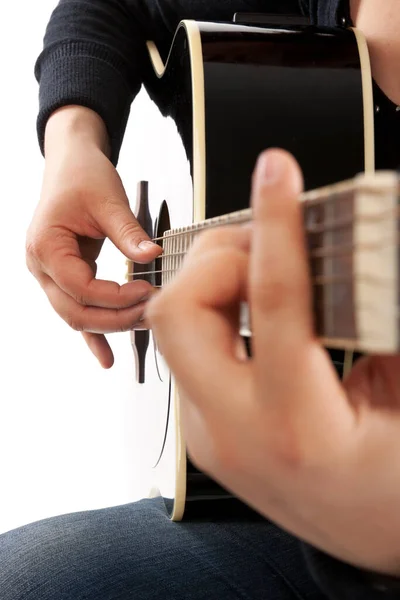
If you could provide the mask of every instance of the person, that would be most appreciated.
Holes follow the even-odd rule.
[[[192,270],[216,244],[215,233],[202,235],[194,246],[180,275],[155,298],[145,281],[123,285],[95,280],[95,264],[105,236],[135,262],[147,262],[159,252],[137,224],[115,168],[131,103],[141,84],[140,68],[146,36],[150,35],[165,53],[176,25],[183,16],[205,20],[231,20],[234,11],[265,11],[268,2],[233,0],[209,6],[201,0],[153,0],[139,3],[127,0],[61,0],[51,18],[36,71],[40,84],[39,141],[46,158],[42,195],[27,235],[27,263],[59,315],[80,332],[103,367],[111,367],[113,356],[104,334],[130,328],[144,315],[153,329],[181,387],[189,447],[196,463],[267,518],[258,522],[170,522],[159,499],[149,499],[123,506],[62,516],[30,524],[0,536],[0,587],[2,600],[184,599],[367,599],[400,597],[399,521],[397,508],[400,492],[396,466],[399,455],[399,357],[372,357],[361,360],[341,386],[325,353],[313,338],[309,303],[308,280],[297,199],[302,183],[298,165],[283,151],[271,150],[260,158],[253,178],[252,199],[255,215],[253,227],[231,227],[218,233],[219,252],[206,264],[207,286],[193,279]],[[347,26],[352,22],[365,32],[369,43],[379,111],[376,128],[391,161],[399,163],[396,131],[399,127],[400,80],[397,76],[400,19],[395,0],[388,0],[377,9],[376,0],[300,0],[298,6],[315,24]],[[228,307],[246,292],[259,330],[254,355],[248,362],[237,359],[234,332]],[[197,335],[196,353],[176,353],[169,341],[172,326],[181,348]],[[191,365],[200,360],[213,385],[198,387]],[[292,378],[281,376],[290,363]],[[216,359],[222,370],[215,378]],[[210,401],[218,393],[218,405]]]

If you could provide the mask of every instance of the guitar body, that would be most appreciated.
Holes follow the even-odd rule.
[[[283,30],[232,24],[200,23],[185,20],[178,28],[168,59],[164,64],[154,44],[148,43],[149,61],[145,76],[145,89],[139,94],[135,112],[136,168],[140,179],[137,212],[140,221],[152,237],[159,237],[170,228],[183,228],[196,222],[248,207],[252,171],[259,153],[269,147],[282,147],[293,153],[303,169],[306,189],[312,189],[354,177],[358,172],[374,170],[374,133],[372,88],[368,52],[362,35],[356,31]],[[138,399],[143,426],[150,445],[143,451],[150,468],[154,469],[155,488],[152,492],[162,495],[172,520],[199,516],[210,518],[258,518],[253,512],[194,467],[187,456],[180,423],[179,392],[150,331],[131,332],[132,347],[136,357],[138,377]],[[158,274],[161,260],[147,266],[128,262],[128,279],[147,277],[155,286],[162,283]],[[164,266],[172,273],[175,266],[172,256]]]

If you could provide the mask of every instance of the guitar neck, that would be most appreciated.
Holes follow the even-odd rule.
[[[373,174],[363,174],[352,180],[305,193],[301,197],[312,288],[316,334],[327,347],[377,353],[396,352],[399,348],[399,255],[398,236],[399,232],[398,203],[400,189],[398,175],[392,172],[380,172]],[[162,241],[162,284],[167,283],[181,267],[186,254],[196,236],[202,231],[215,227],[252,221],[252,209],[246,209],[165,232]]]

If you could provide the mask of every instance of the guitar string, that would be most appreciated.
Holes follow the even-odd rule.
[[[360,250],[362,251],[369,250],[377,250],[387,245],[392,246],[391,242],[385,239],[385,242],[365,244],[361,246],[362,245],[349,244],[341,246],[333,246],[327,247],[321,246],[313,249],[307,256],[311,259],[318,258],[333,257],[351,254]],[[154,259],[155,260],[162,260],[167,258],[187,256],[189,249],[188,250],[179,252],[164,253]],[[134,264],[140,264],[139,262]]]
[[[394,244],[386,239],[384,241],[374,243],[359,245],[350,245],[335,247],[325,248],[321,246],[308,253],[309,260],[314,261],[319,259],[323,260],[327,258],[340,258],[343,260],[353,256],[358,252],[373,251],[382,249],[386,246],[391,247],[400,247],[400,242]],[[183,260],[182,264],[172,269],[165,268],[145,271],[131,271],[126,274],[128,276],[143,276],[157,274],[161,274],[173,272],[177,272],[183,267]],[[163,259],[174,257],[183,257],[187,255],[187,251],[161,255],[152,262]]]
[[[322,276],[322,275],[311,278],[311,283],[315,286],[336,283],[344,283],[348,281],[354,281],[354,277],[350,275],[342,275]],[[357,275],[356,278],[357,282],[364,283],[370,283],[379,282],[380,286],[385,285],[391,286],[394,280],[388,280],[383,279],[378,276],[364,275]],[[169,269],[161,271],[156,271],[145,273],[146,274],[169,273],[176,273],[180,271],[180,268],[173,269]]]
[[[313,250],[309,255],[311,260],[318,258],[322,259],[326,257],[333,258],[339,256],[345,258],[354,254],[354,249],[363,250],[372,250],[383,246],[382,242],[358,248],[347,244],[347,248],[340,247],[336,247],[327,248],[322,246]],[[239,220],[228,220],[217,219],[215,223],[205,223],[199,226],[186,227],[181,230],[153,239],[153,241],[160,241],[167,242],[168,239],[186,236],[189,242],[189,249],[193,237],[198,233],[207,228],[234,224],[238,224]],[[306,228],[306,234],[311,235],[323,234],[331,230],[339,230],[351,226],[356,222],[356,218],[338,219],[333,222]],[[322,276],[312,278],[312,286],[323,285],[340,282],[353,281],[354,277],[333,277],[329,278]],[[345,350],[345,362],[343,366],[343,374],[350,370],[353,360],[354,349],[358,347],[359,340],[354,338],[350,344],[352,350]],[[395,214],[399,215],[399,208],[392,210],[389,214],[382,212],[377,215],[358,217],[358,223],[368,221],[376,221]],[[185,248],[185,252],[169,252],[158,257],[158,260],[171,259],[186,256],[187,252]],[[177,268],[158,271],[148,271],[141,274],[145,276],[158,273],[176,273],[181,269],[182,265]],[[242,217],[241,222],[245,223],[252,222],[251,218],[243,219]],[[140,275],[140,273],[131,273],[130,275],[134,277]],[[162,288],[164,285],[153,285],[154,288]],[[382,284],[382,280],[376,279]],[[347,252],[349,248],[352,252]],[[399,318],[399,312],[396,317]],[[308,215],[304,215],[305,219]]]
[[[244,221],[228,221],[212,223],[196,227],[196,224],[184,227],[182,231],[170,230],[174,233],[164,232],[163,236],[151,238],[154,241],[166,240],[186,235],[191,236],[197,235],[200,232],[208,229],[240,224],[248,224],[253,222],[252,218]],[[322,234],[330,231],[348,227],[354,224],[355,220],[354,218],[347,218],[345,219],[337,219],[336,221],[321,225],[307,226],[305,232],[311,235]],[[358,222],[369,221],[376,221],[375,216],[368,218],[358,218]],[[384,218],[393,214],[380,213],[379,217]]]
[[[165,232],[162,236],[150,238],[153,242],[165,240],[187,235],[185,236],[195,235],[204,230],[232,225],[253,223],[252,217],[239,215],[236,217],[236,213],[231,213],[232,217],[225,215],[221,218],[217,217],[215,223],[213,219],[193,224],[182,228],[182,231],[170,230],[174,233]],[[305,228],[305,232],[310,235],[326,233],[331,229],[344,228],[351,225],[366,222],[374,222],[385,219],[389,217],[400,217],[400,206],[388,211],[381,211],[380,213],[349,218],[325,224]],[[303,216],[307,219],[307,214]],[[228,221],[225,217],[230,217]]]
[[[390,211],[381,211],[380,213],[368,216],[359,217],[358,219],[340,219],[319,226],[317,231],[313,228],[307,227],[306,234],[311,235],[327,233],[330,229],[344,229],[348,226],[356,223],[370,222],[374,222],[400,213],[400,206]],[[355,251],[375,250],[384,246],[383,242],[361,246],[345,246],[330,248],[322,246],[313,249],[308,255],[311,260],[317,258],[333,258],[340,255],[344,258],[348,255],[354,254]],[[163,240],[164,242],[180,236],[186,236],[190,244],[192,240],[190,238],[197,234],[203,229],[221,226],[220,222],[205,221],[202,229],[189,229],[185,228],[181,231],[176,231],[171,234],[165,234],[159,238],[153,238],[153,240]],[[181,268],[176,269],[167,269],[137,272],[128,272],[126,276],[143,276],[147,275],[178,271]],[[154,260],[164,260],[168,258],[175,258],[185,256],[190,248],[189,244],[189,248],[183,252],[170,252],[166,254],[162,254]],[[222,226],[230,224],[225,221]],[[245,212],[249,210],[241,211],[241,215]],[[245,222],[251,222],[249,218]]]
[[[300,201],[303,206],[304,213],[314,207],[323,207],[330,203],[344,200],[354,202],[356,194],[358,190],[354,183],[349,187],[346,188],[347,182],[340,184],[336,184],[337,188],[335,191],[328,193],[321,192],[319,196],[313,196],[319,191],[312,191],[301,194]],[[252,208],[248,208],[224,215],[218,216],[208,220],[202,221],[195,225],[195,232],[205,227],[211,227],[230,224],[247,222],[252,220]],[[380,189],[370,185],[367,192],[383,192]],[[188,229],[185,231],[173,233],[170,237],[182,235],[188,232]],[[153,241],[164,240],[164,236],[153,238]],[[372,214],[370,218],[375,218]],[[347,195],[351,196],[350,200]]]

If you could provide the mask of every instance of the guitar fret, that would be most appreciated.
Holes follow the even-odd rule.
[[[361,281],[365,283],[378,284],[381,286],[393,287],[394,279],[387,279],[383,278],[378,275],[366,275],[360,276],[352,275],[344,275],[317,275],[311,279],[311,284],[316,286],[319,285],[324,285],[332,283],[338,283],[352,281]],[[180,267],[174,267],[169,269],[154,270],[150,273],[155,274],[161,273],[165,274],[167,273],[176,274],[180,271]],[[143,276],[148,274],[148,271],[138,272],[128,272],[128,275],[135,276]]]
[[[312,285],[323,285],[335,283],[341,283],[359,281],[366,283],[373,284],[379,284],[379,286],[384,286],[388,287],[393,285],[393,279],[389,279],[381,277],[378,275],[367,274],[358,276],[353,274],[336,274],[338,275],[330,274],[325,275],[316,276],[311,279]]]
[[[178,236],[180,237],[175,237],[173,240],[173,257],[171,257],[172,263],[172,268],[175,269],[176,269],[177,265],[176,266],[177,259],[176,255],[177,251],[177,245],[181,239],[182,236]],[[179,232],[182,232],[181,228],[180,227]]]
[[[165,283],[167,284],[169,279],[170,271],[170,262],[171,258],[169,257],[167,260],[167,271],[165,279]],[[167,246],[168,254],[171,255],[171,237],[167,238]]]
[[[332,230],[350,228],[353,226],[353,221],[349,217],[345,219],[338,219],[335,221],[325,221],[323,225],[314,225],[305,227],[305,233],[308,235],[316,235],[327,232]]]
[[[166,283],[170,282],[169,281],[170,275],[170,271],[171,255],[167,261],[167,272]],[[171,242],[172,244],[172,239],[171,236],[168,240],[168,252],[170,256],[172,252]]]
[[[328,283],[326,290],[325,297],[326,302],[324,307],[325,313],[325,328],[323,329],[329,336],[335,329],[335,290],[338,286],[329,285],[329,283],[333,283],[334,272],[336,266],[334,258],[335,257],[329,256],[327,261],[325,261],[326,267]],[[334,220],[337,197],[336,196],[330,200],[328,199],[324,204],[324,221]],[[331,229],[324,232],[324,241],[326,245],[333,245],[335,241],[338,229]],[[343,285],[345,281],[339,282]],[[348,227],[345,232],[349,232]]]
[[[178,260],[178,267],[180,268],[182,267],[183,259],[183,241],[186,239],[185,236],[180,236],[178,246],[178,253],[177,253],[179,257],[177,260]],[[186,234],[187,230],[187,227],[184,227],[183,230]]]

